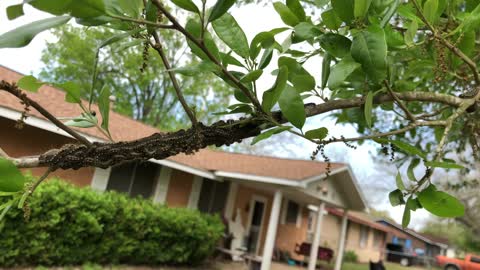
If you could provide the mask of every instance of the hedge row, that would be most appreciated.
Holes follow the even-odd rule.
[[[138,198],[133,199],[114,192],[99,193],[89,188],[78,188],[59,180],[52,180],[41,185],[30,200],[31,215],[29,221],[24,220],[22,210],[11,210],[0,224],[0,266],[39,265],[51,266],[80,265],[85,263],[106,264],[159,265],[198,264],[207,258],[213,251],[223,232],[223,224],[219,218],[202,214],[197,211],[178,208],[169,208],[154,204],[150,201]]]

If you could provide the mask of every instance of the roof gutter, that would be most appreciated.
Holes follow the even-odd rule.
[[[281,178],[262,176],[247,174],[233,172],[221,171],[216,171],[215,170],[214,175],[218,177],[231,178],[251,181],[258,182],[260,182],[268,184],[275,184],[284,186],[295,187],[306,188],[306,186],[303,182],[299,181],[297,181]]]
[[[313,176],[306,179],[302,181],[305,185],[308,185],[312,183],[313,182],[321,180],[326,178],[327,176],[327,174],[325,173],[322,174]],[[342,172],[348,169],[346,165],[345,166],[334,170],[330,173],[330,175],[334,175]]]
[[[70,138],[74,138],[72,136],[59,128],[52,123],[44,119],[35,116],[29,115],[23,122],[28,125],[37,128]],[[0,116],[15,121],[21,118],[21,113],[15,110],[10,109],[2,106],[0,106]],[[91,142],[107,142],[101,139],[84,133],[77,130],[74,130],[79,133]]]

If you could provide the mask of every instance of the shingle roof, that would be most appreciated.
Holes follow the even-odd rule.
[[[198,152],[194,155],[189,155],[181,154],[168,159],[197,169],[208,171],[221,171],[279,178],[293,180],[301,180],[324,174],[327,167],[326,163],[303,160],[285,159],[270,157],[249,155],[215,151],[205,149]],[[71,117],[80,115],[82,112],[78,105],[65,102],[65,93],[59,89],[49,86],[42,86],[37,93],[28,93],[28,96],[40,104],[51,113],[57,117]],[[138,139],[160,131],[155,128],[134,120],[130,118],[111,111],[110,114],[110,131],[115,141],[122,141]],[[23,107],[16,97],[4,91],[0,91],[0,107],[4,107],[18,111],[23,111]],[[24,75],[0,65],[0,80],[4,80],[10,82],[16,82]],[[89,128],[87,129],[76,129],[81,132],[102,139],[106,139],[96,128]],[[32,108],[30,114],[39,118],[45,119],[41,114]],[[331,163],[332,170],[346,166],[345,164],[335,163]],[[99,112],[97,105],[92,105],[93,111]]]
[[[372,217],[365,213],[356,211],[349,211],[347,214],[350,221],[360,224],[386,232],[392,232],[392,231],[389,227],[376,222],[374,217]],[[327,208],[328,213],[329,213],[336,216],[341,216],[343,215],[343,211],[342,209],[332,208]]]
[[[301,180],[320,175],[326,172],[327,167],[327,163],[309,161],[309,160],[288,159],[233,153],[208,150],[201,150],[194,155],[190,155],[180,154],[169,159],[189,166],[198,167],[204,170],[213,171],[222,171],[272,177],[294,180]],[[346,166],[345,164],[337,163],[331,163],[331,169],[334,170]]]

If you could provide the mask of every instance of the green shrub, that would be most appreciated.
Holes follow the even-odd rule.
[[[343,260],[345,262],[354,262],[354,263],[358,262],[358,256],[355,252],[350,250],[351,251],[346,251],[344,255]]]
[[[70,265],[81,265],[86,263],[99,264],[161,265],[195,264],[200,263],[212,253],[224,229],[221,220],[217,217],[202,214],[197,211],[180,208],[169,208],[154,204],[150,201],[138,198],[133,199],[121,194],[113,192],[99,193],[89,188],[78,188],[59,180],[51,180],[39,186],[28,203],[31,209],[30,221],[25,221],[23,217],[24,213],[21,209],[10,210],[6,217],[0,224],[0,266],[35,265],[55,266]]]

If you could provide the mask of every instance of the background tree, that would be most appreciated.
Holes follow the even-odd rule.
[[[104,85],[109,85],[115,100],[114,110],[138,120],[160,128],[165,131],[188,127],[188,123],[182,120],[185,116],[176,96],[170,79],[159,57],[152,48],[145,46],[144,42],[131,38],[121,45],[105,47],[100,50],[99,59],[97,67],[98,71],[95,88],[100,88]],[[95,67],[95,55],[102,42],[122,32],[108,28],[92,28],[84,29],[69,25],[51,31],[59,41],[47,43],[42,55],[42,61],[45,65],[40,72],[40,80],[62,83],[70,81],[80,85],[82,90],[82,97],[88,99],[90,94],[91,80]],[[218,117],[208,112],[219,111],[228,105],[230,98],[226,85],[221,81],[215,80],[213,75],[206,74],[202,76],[182,77],[178,79],[188,103],[195,108],[195,112],[198,119],[206,123]],[[176,33],[170,32],[162,36],[165,46],[179,49],[169,50],[167,56],[172,66],[199,63],[196,59],[192,58],[187,46],[182,41],[182,37]]]

